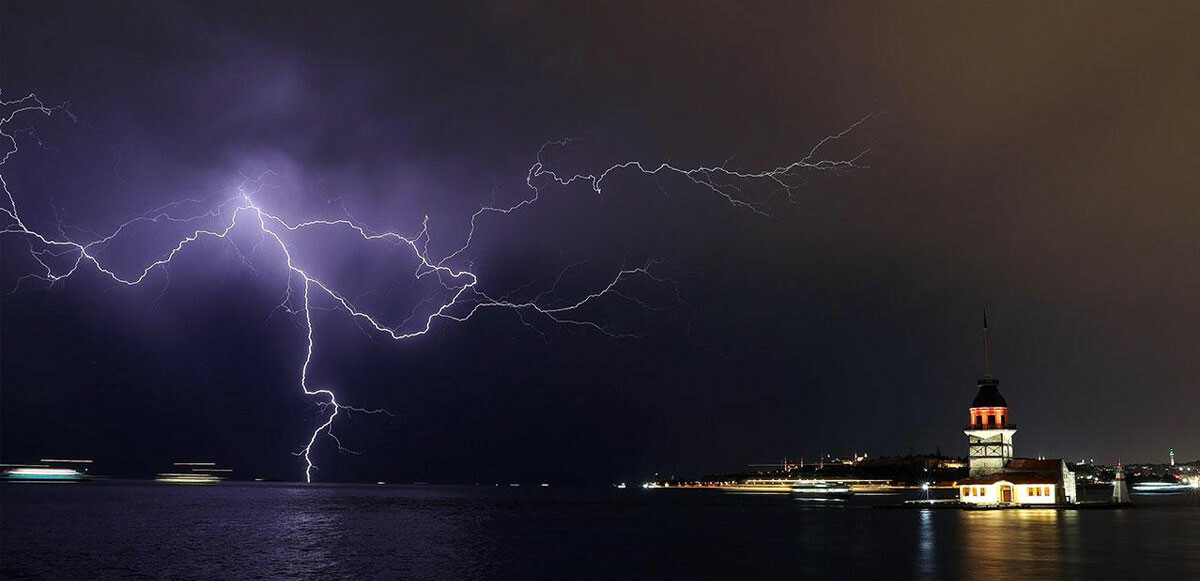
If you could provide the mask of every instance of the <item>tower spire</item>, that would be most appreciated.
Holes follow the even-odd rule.
[[[990,348],[988,332],[988,326],[986,314],[986,307],[983,310],[983,324],[982,328],[983,334],[983,352],[985,368],[985,377],[991,377],[990,368]]]

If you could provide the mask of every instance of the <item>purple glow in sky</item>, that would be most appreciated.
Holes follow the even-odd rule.
[[[421,230],[411,235],[374,229],[349,217],[287,221],[256,202],[275,174],[271,169],[241,182],[233,191],[202,199],[174,200],[119,223],[102,235],[55,218],[42,230],[20,211],[17,197],[0,174],[8,205],[0,210],[9,220],[0,234],[25,239],[34,269],[18,277],[14,292],[31,279],[50,287],[75,275],[81,268],[93,269],[120,285],[135,286],[154,279],[168,293],[170,281],[168,271],[176,257],[200,240],[219,239],[250,270],[261,260],[279,262],[285,273],[277,311],[296,318],[306,339],[298,377],[301,390],[329,412],[296,454],[304,460],[304,480],[313,481],[313,448],[319,437],[331,438],[339,452],[352,453],[334,433],[335,421],[340,413],[390,414],[385,408],[369,409],[339,402],[332,385],[313,385],[308,378],[320,332],[314,326],[312,314],[317,300],[353,319],[362,328],[401,342],[426,335],[438,322],[465,322],[486,309],[514,310],[522,324],[535,329],[542,323],[577,326],[618,339],[638,336],[613,330],[587,317],[586,311],[592,303],[611,299],[647,311],[672,309],[680,305],[655,306],[629,292],[629,280],[635,278],[670,287],[676,282],[654,272],[654,261],[619,268],[606,282],[576,296],[560,296],[556,287],[573,266],[562,269],[551,286],[531,296],[520,288],[495,296],[486,291],[478,276],[456,261],[474,243],[478,219],[485,214],[511,214],[538,202],[544,187],[566,188],[577,182],[585,182],[596,195],[603,195],[602,182],[612,174],[629,171],[651,177],[673,173],[733,206],[769,218],[761,207],[766,202],[745,198],[746,187],[768,182],[774,194],[792,195],[796,180],[809,171],[854,169],[866,150],[848,159],[825,159],[818,156],[825,143],[844,138],[869,118],[862,119],[841,132],[822,139],[801,159],[764,171],[741,171],[720,165],[691,168],[633,160],[613,165],[597,173],[562,176],[546,166],[541,155],[548,146],[569,146],[570,139],[543,145],[526,177],[529,196],[508,207],[484,206],[472,214],[463,245],[443,257],[429,255],[429,218],[423,218]],[[396,267],[415,289],[414,301],[373,301],[349,295],[338,282],[362,272],[336,273],[337,267],[354,259],[352,251],[338,252],[346,236],[369,251],[402,249],[400,260],[389,258],[387,268]],[[49,107],[33,93],[18,99],[1,102],[0,134],[9,144],[0,166],[19,162],[21,139],[35,135],[33,125],[25,125],[25,117],[60,114],[79,122],[66,103]],[[142,247],[149,256],[142,262],[125,263],[112,251],[140,233],[155,240],[156,249]],[[17,122],[30,129],[23,133],[8,128]]]

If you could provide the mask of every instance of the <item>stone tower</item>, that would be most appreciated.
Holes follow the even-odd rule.
[[[969,409],[969,422],[964,431],[968,438],[969,476],[976,477],[1003,471],[1008,462],[1013,456],[1013,439],[1016,429],[1016,425],[1009,422],[1010,417],[1007,403],[998,390],[999,380],[990,374],[990,350],[986,312],[983,317],[983,344],[985,373],[977,383],[978,391]]]

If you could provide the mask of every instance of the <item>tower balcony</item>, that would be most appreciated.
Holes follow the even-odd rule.
[[[962,429],[967,430],[1002,430],[1004,429],[1013,430],[1017,429],[1017,424],[1013,423],[995,424],[988,424],[985,423],[981,424],[968,424]]]

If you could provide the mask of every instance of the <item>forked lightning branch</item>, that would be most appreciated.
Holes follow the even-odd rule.
[[[54,227],[36,227],[43,222],[22,214],[21,192],[12,192],[2,170],[20,160],[22,140],[34,137],[26,129],[43,117],[62,114],[73,122],[77,119],[65,104],[48,106],[34,93],[15,100],[0,100],[0,136],[7,145],[0,161],[0,183],[6,196],[0,208],[0,235],[24,240],[33,268],[16,276],[18,292],[29,281],[53,286],[88,268],[121,285],[136,286],[167,270],[175,259],[201,240],[227,241],[235,230],[249,228],[274,249],[287,272],[287,285],[280,308],[298,319],[305,337],[305,352],[296,374],[301,390],[329,411],[307,437],[296,455],[303,459],[305,480],[311,483],[315,467],[313,449],[320,437],[328,437],[341,451],[346,451],[334,433],[335,421],[341,412],[387,413],[383,410],[352,406],[340,401],[331,386],[311,384],[309,375],[319,334],[312,317],[313,301],[318,295],[331,300],[336,309],[382,337],[398,341],[413,340],[430,332],[438,324],[463,323],[485,310],[504,309],[517,312],[525,325],[536,319],[550,324],[574,326],[615,337],[628,336],[585,316],[584,307],[601,300],[629,300],[621,287],[637,277],[664,286],[675,283],[654,271],[654,262],[614,270],[604,283],[576,297],[549,297],[544,293],[530,300],[518,301],[485,289],[476,273],[456,264],[475,240],[477,220],[487,213],[510,214],[537,202],[546,187],[566,188],[581,182],[600,196],[605,179],[616,172],[634,172],[646,175],[675,174],[684,177],[698,189],[717,196],[735,208],[766,215],[760,201],[743,198],[744,186],[756,183],[792,193],[804,172],[854,168],[865,151],[844,159],[818,159],[818,152],[829,142],[844,137],[871,117],[857,121],[845,130],[820,140],[803,158],[759,172],[738,171],[721,166],[683,168],[667,164],[649,164],[634,160],[615,164],[597,173],[561,175],[547,168],[542,156],[547,147],[568,146],[569,140],[548,143],[539,151],[524,180],[530,193],[512,206],[483,206],[471,216],[462,246],[441,258],[430,257],[428,223],[414,236],[376,230],[352,218],[290,221],[260,204],[256,197],[271,172],[241,181],[231,194],[215,198],[208,209],[197,214],[176,215],[183,203],[174,201],[115,225],[105,234],[93,234],[57,221]],[[418,264],[412,275],[417,280],[435,280],[440,290],[426,299],[432,306],[414,323],[388,324],[380,312],[360,305],[333,281],[320,276],[290,238],[293,233],[328,228],[357,236],[366,244],[383,244],[404,249]],[[105,248],[127,236],[134,229],[164,225],[202,225],[181,236],[160,255],[133,267],[112,264],[102,257]]]

